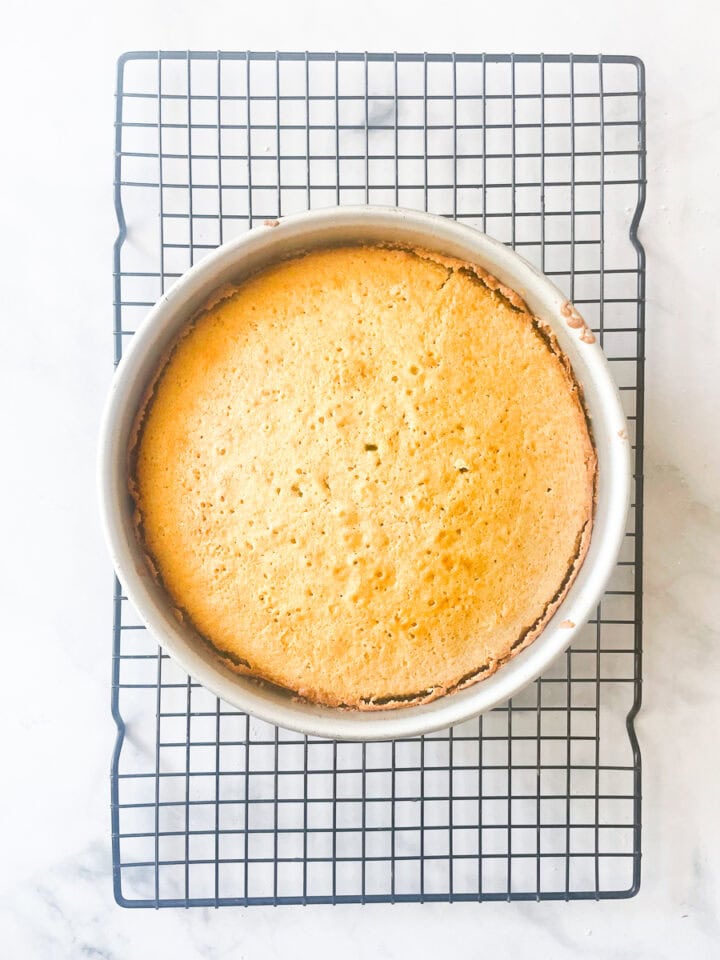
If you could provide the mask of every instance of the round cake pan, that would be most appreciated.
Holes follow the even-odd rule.
[[[576,310],[547,278],[509,248],[473,228],[438,216],[393,208],[363,206],[335,208],[296,215],[250,231],[214,251],[186,273],[164,294],[134,335],[115,374],[104,415],[100,439],[99,480],[103,525],[115,568],[130,601],[164,650],[191,676],[229,704],[269,722],[304,733],[333,739],[370,740],[417,736],[464,721],[506,701],[541,674],[566,649],[599,600],[617,557],[624,534],[630,489],[630,444],[620,399],[602,351]],[[238,281],[277,259],[317,247],[361,242],[388,242],[420,246],[477,264],[518,293],[536,316],[552,328],[582,387],[596,447],[598,466],[596,511],[590,547],[583,564],[566,597],[540,636],[487,679],[424,705],[367,712],[316,706],[232,672],[192,630],[175,618],[169,599],[148,570],[133,524],[134,506],[128,491],[128,447],[134,420],[153,374],[182,328],[220,285]]]

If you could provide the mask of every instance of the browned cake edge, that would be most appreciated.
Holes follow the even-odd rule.
[[[597,460],[590,423],[581,386],[575,378],[570,362],[562,350],[552,329],[532,313],[520,296],[478,265],[418,247],[392,243],[361,243],[356,246],[397,249],[448,268],[448,277],[455,271],[467,273],[488,289],[500,295],[514,311],[527,315],[536,334],[559,361],[585,427],[585,460],[592,465],[585,506],[586,518],[577,537],[575,552],[568,562],[566,574],[557,592],[548,602],[541,616],[521,633],[503,656],[493,659],[447,684],[440,684],[413,694],[394,697],[361,697],[352,703],[309,688],[294,690],[280,686],[263,677],[246,661],[219,648],[198,630],[187,611],[173,602],[173,612],[178,621],[189,626],[197,636],[230,670],[253,679],[257,684],[280,690],[298,700],[336,708],[366,711],[395,709],[429,703],[443,696],[471,686],[495,673],[498,669],[531,644],[541,633],[566,596],[582,565],[590,545],[595,510],[597,486]],[[295,253],[263,267],[236,285],[222,285],[195,314],[161,359],[138,408],[128,442],[128,490],[135,506],[133,518],[136,536],[143,550],[146,565],[157,584],[166,591],[159,568],[145,540],[139,490],[136,481],[137,457],[145,420],[158,385],[179,343],[188,335],[199,318],[219,303],[230,297],[253,276],[284,261],[301,257],[309,251]],[[344,242],[341,247],[354,246]]]

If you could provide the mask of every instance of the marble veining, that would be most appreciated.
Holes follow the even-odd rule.
[[[717,244],[714,231],[720,215],[716,165],[720,142],[716,92],[719,9],[697,0],[676,5],[609,0],[597,10],[560,0],[538,5],[521,0],[488,19],[478,5],[460,0],[446,17],[428,3],[390,5],[370,0],[357,16],[326,0],[310,6],[277,1],[242,9],[225,0],[199,6],[125,3],[100,6],[83,0],[12,5],[3,25],[4,129],[14,132],[2,154],[3,224],[0,243],[5,311],[14,321],[2,329],[3,447],[14,455],[0,476],[4,512],[0,569],[4,663],[0,678],[0,751],[4,764],[0,808],[0,955],[14,958],[207,958],[352,957],[365,958],[502,956],[628,960],[715,960],[720,944],[720,832],[717,826],[720,767],[717,760],[720,592],[718,588],[720,511],[717,411],[720,405]],[[648,199],[641,235],[648,253],[644,704],[637,725],[643,752],[643,880],[639,897],[626,902],[192,910],[121,910],[111,898],[107,764],[115,733],[108,709],[108,566],[97,526],[93,472],[99,411],[110,377],[109,253],[116,231],[111,205],[112,105],[115,57],[124,49],[236,47],[262,49],[457,49],[636,52],[648,65]]]

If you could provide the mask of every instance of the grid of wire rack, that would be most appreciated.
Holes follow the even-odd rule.
[[[158,648],[115,583],[112,709],[118,729],[111,783],[114,890],[122,906],[150,906],[626,897],[638,891],[640,873],[640,753],[633,726],[641,691],[642,432],[644,329],[644,253],[636,235],[646,190],[643,63],[627,56],[132,52],[119,60],[116,123],[115,199],[120,230],[115,250],[115,359],[159,294],[204,253],[257,223],[311,207],[351,203],[383,203],[427,210],[463,220],[512,245],[549,275],[581,309],[603,346],[622,394],[635,452],[634,492],[624,547],[603,601],[570,650],[539,679],[506,705],[461,726],[419,739],[364,744],[328,742],[279,729],[233,710],[188,678]]]

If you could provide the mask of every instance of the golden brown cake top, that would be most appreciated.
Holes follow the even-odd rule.
[[[468,266],[422,251],[365,246],[325,249],[277,264],[254,276],[202,313],[178,342],[156,383],[141,423],[132,482],[142,539],[166,590],[197,631],[238,669],[325,704],[369,708],[428,700],[486,676],[538,634],[566,591],[587,549],[592,519],[595,458],[577,385],[552,335],[527,312],[519,298]]]

